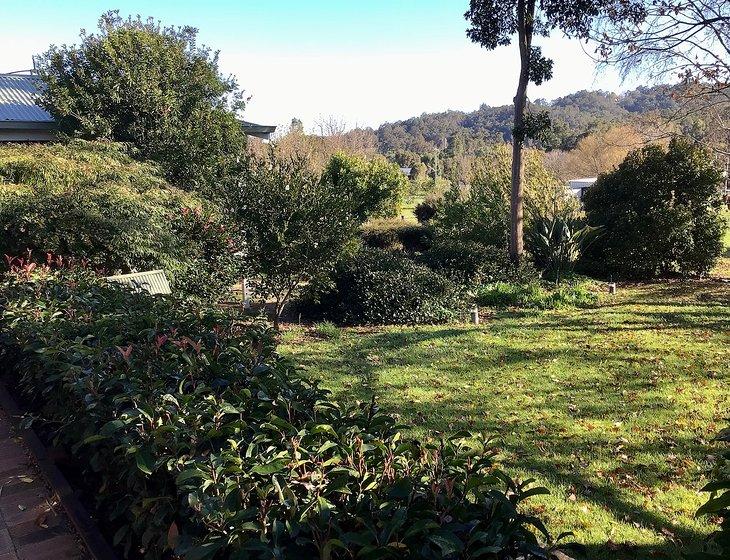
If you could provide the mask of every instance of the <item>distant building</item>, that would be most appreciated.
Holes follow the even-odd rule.
[[[597,179],[595,176],[590,178],[583,178],[570,180],[568,187],[572,194],[576,196],[580,200],[582,200],[587,190],[596,183]]]
[[[400,167],[400,171],[409,179],[411,179],[412,175],[413,168],[411,167]]]
[[[0,142],[45,142],[54,141],[55,135],[56,123],[50,114],[35,103],[42,85],[37,75],[29,71],[4,74],[0,74]],[[243,131],[248,135],[269,141],[277,126],[269,125],[262,125],[240,120]]]

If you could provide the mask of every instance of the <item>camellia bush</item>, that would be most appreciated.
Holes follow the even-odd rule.
[[[329,273],[340,256],[354,240],[360,223],[351,200],[334,184],[321,178],[321,174],[314,169],[308,156],[298,154],[287,156],[272,147],[264,156],[250,156],[236,188],[229,193],[230,207],[240,233],[241,249],[246,255],[247,269],[254,282],[257,296],[262,300],[273,300],[275,304],[274,323],[276,327],[287,302],[299,293],[306,284]]]
[[[477,285],[501,281],[506,282],[522,282],[537,279],[538,273],[529,263],[523,262],[519,265],[514,265],[509,258],[507,251],[503,248],[488,246],[472,241],[452,241],[441,238],[419,257],[419,261],[434,271],[461,285]]]
[[[110,274],[161,268],[169,274],[173,289],[201,297],[212,298],[226,291],[239,277],[240,262],[234,255],[237,248],[231,244],[232,234],[217,210],[200,197],[172,187],[164,180],[155,164],[134,161],[127,146],[112,143],[76,141],[66,144],[25,146],[11,145],[0,147],[0,253],[28,258],[45,263],[48,253],[88,260],[89,264]]]
[[[341,259],[323,287],[313,288],[319,292],[308,296],[318,302],[317,308],[323,312],[325,317],[347,324],[429,324],[442,323],[455,318],[461,302],[458,287],[448,279],[409,258],[401,252],[369,248],[364,248],[356,253]]]
[[[666,149],[659,146],[649,146],[633,152],[611,173],[600,176],[596,184],[588,190],[584,198],[585,209],[589,225],[601,228],[600,233],[584,254],[583,267],[596,275],[641,279],[678,274],[683,275],[701,275],[709,272],[721,254],[723,246],[722,237],[726,225],[721,213],[720,185],[722,178],[721,171],[708,151],[683,139],[673,139]]]
[[[404,439],[395,420],[372,403],[346,407],[333,402],[326,391],[297,375],[293,365],[275,355],[271,331],[259,325],[238,325],[219,312],[111,286],[83,269],[54,271],[46,267],[21,266],[5,277],[0,287],[0,353],[8,380],[33,408],[30,417],[45,435],[72,451],[102,521],[125,556],[149,559],[295,559],[407,558],[428,559],[485,558],[509,559],[547,557],[535,534],[548,535],[540,521],[521,512],[523,500],[547,490],[514,481],[496,467],[488,440],[465,432],[432,443]]]

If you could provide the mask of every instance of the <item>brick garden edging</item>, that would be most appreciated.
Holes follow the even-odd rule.
[[[69,521],[84,544],[90,557],[94,560],[118,560],[117,556],[101,534],[85,507],[81,504],[67,480],[49,457],[46,448],[33,430],[19,428],[17,420],[22,413],[5,386],[4,382],[0,379],[0,406],[6,413],[17,432],[23,439],[28,449],[31,453],[40,473],[57,496]]]

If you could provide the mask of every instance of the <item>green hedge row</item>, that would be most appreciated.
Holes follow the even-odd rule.
[[[520,513],[522,500],[547,491],[514,481],[496,467],[487,440],[465,432],[430,444],[402,438],[394,417],[380,412],[374,403],[345,407],[333,402],[326,391],[294,374],[294,366],[276,356],[271,332],[261,325],[238,326],[222,314],[180,302],[133,293],[106,284],[84,270],[34,273],[28,268],[7,276],[0,287],[1,322],[0,357],[14,386],[34,407],[33,414],[49,437],[72,451],[96,501],[99,517],[110,526],[114,541],[129,557],[202,559],[387,558],[531,558],[546,557],[535,535],[545,531],[539,520]]]

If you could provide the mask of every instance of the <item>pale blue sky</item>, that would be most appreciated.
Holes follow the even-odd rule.
[[[221,69],[234,75],[252,99],[245,113],[248,120],[277,124],[286,124],[296,115],[310,128],[320,117],[333,116],[350,124],[371,126],[428,112],[451,109],[472,110],[484,102],[491,105],[508,104],[514,94],[518,65],[515,48],[505,47],[491,53],[471,44],[465,36],[466,23],[463,16],[468,0],[206,0],[108,1],[87,0],[0,0],[0,72],[29,68],[32,55],[46,49],[49,44],[76,43],[80,28],[95,29],[98,16],[107,9],[119,9],[122,15],[152,15],[167,24],[188,24],[199,28],[201,42],[221,51]],[[592,63],[577,42],[558,36],[542,41],[545,53],[555,59],[554,79],[542,87],[531,87],[530,98],[552,98],[581,89],[624,89],[613,74],[596,74]]]

